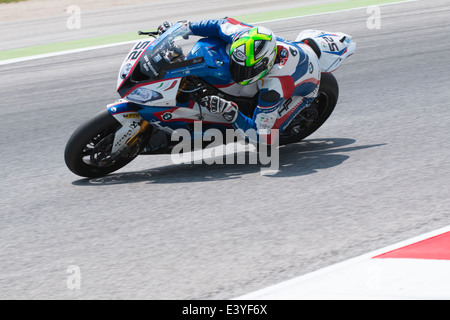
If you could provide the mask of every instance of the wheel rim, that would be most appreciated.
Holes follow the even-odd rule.
[[[113,144],[116,128],[112,129],[111,128],[99,132],[96,136],[92,137],[88,143],[84,146],[82,153],[82,161],[86,164],[91,166],[100,167],[108,167],[114,165],[116,161],[111,155],[111,152]]]
[[[286,133],[282,134],[283,137],[289,138],[293,136],[297,136],[307,131],[312,129],[318,122],[320,118],[324,112],[328,103],[328,95],[324,92],[319,92],[318,102],[314,102],[309,106],[300,111],[299,113],[293,120]]]

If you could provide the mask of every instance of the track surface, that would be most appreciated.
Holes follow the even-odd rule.
[[[229,299],[315,270],[449,224],[450,149],[449,110],[450,93],[449,24],[450,1],[416,2],[382,7],[381,30],[371,30],[366,27],[367,13],[365,9],[265,24],[280,35],[292,40],[300,30],[312,28],[350,33],[357,43],[357,51],[335,74],[340,84],[341,95],[337,110],[323,127],[306,141],[280,149],[281,172],[274,176],[261,176],[257,165],[173,165],[169,156],[142,156],[118,172],[102,179],[79,179],[64,166],[63,153],[66,141],[77,126],[117,98],[115,91],[116,72],[129,48],[125,46],[9,65],[0,66],[2,109],[1,125],[0,222],[0,299]],[[69,290],[66,284],[70,264],[81,268],[81,290]]]

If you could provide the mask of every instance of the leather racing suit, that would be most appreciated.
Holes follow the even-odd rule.
[[[273,67],[262,80],[258,80],[254,88],[255,94],[259,91],[257,106],[251,118],[240,112],[232,125],[238,132],[244,133],[250,129],[254,129],[263,143],[271,144],[275,142],[279,135],[302,109],[309,106],[317,96],[321,76],[318,58],[310,46],[301,42],[293,42],[277,37],[277,57]],[[205,37],[217,37],[229,44],[233,42],[234,37],[242,31],[254,27],[230,18],[212,20],[204,20],[190,23],[190,29],[194,35]],[[240,85],[233,83],[235,87]]]

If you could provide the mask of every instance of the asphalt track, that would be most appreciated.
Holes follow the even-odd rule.
[[[173,165],[169,156],[142,156],[123,169],[102,179],[79,179],[64,166],[63,155],[65,143],[77,126],[117,98],[115,90],[116,74],[128,46],[118,47],[0,66],[1,121],[0,222],[0,299],[230,299],[447,225],[450,218],[450,132],[448,122],[450,114],[449,1],[436,0],[412,2],[382,7],[381,29],[369,30],[366,23],[369,15],[365,9],[281,21],[264,24],[282,36],[292,40],[303,28],[348,32],[357,43],[357,51],[336,73],[341,92],[338,107],[326,124],[306,141],[280,148],[280,172],[274,176],[261,176],[259,165]],[[67,289],[68,269],[73,264],[81,269],[81,289]]]

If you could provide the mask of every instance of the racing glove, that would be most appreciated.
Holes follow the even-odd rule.
[[[236,103],[226,100],[217,96],[205,96],[201,101],[202,106],[207,107],[211,113],[220,114],[228,121],[232,123],[232,122],[236,121],[238,114],[239,109]]]
[[[159,35],[160,36],[172,26],[172,24],[167,21],[164,21],[157,29],[157,31]]]

